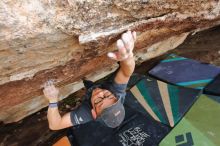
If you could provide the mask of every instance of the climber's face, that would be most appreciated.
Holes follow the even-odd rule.
[[[117,99],[109,90],[98,88],[97,88],[93,90],[92,94],[91,101],[93,108],[94,112],[95,110],[96,115],[95,117],[99,116],[104,109],[108,107],[109,107],[115,103],[116,103]]]

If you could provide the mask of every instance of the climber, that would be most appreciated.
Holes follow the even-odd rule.
[[[73,126],[80,124],[84,124],[92,120],[96,120],[99,121],[106,126],[113,128],[119,126],[124,119],[125,115],[125,111],[123,105],[126,93],[125,91],[127,86],[128,81],[134,70],[135,64],[133,53],[134,43],[136,39],[136,32],[128,31],[123,33],[121,38],[117,42],[117,52],[110,52],[106,55],[110,58],[120,62],[120,67],[117,71],[114,77],[112,82],[101,84],[95,84],[90,81],[83,81],[87,89],[88,89],[85,97],[85,101],[83,101],[81,106],[75,110],[68,113],[61,117],[58,108],[58,97],[59,91],[50,81],[45,84],[43,92],[46,98],[49,102],[49,104],[47,116],[49,124],[49,128],[53,130],[57,130]]]

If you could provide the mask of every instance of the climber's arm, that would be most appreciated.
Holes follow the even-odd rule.
[[[46,98],[48,99],[49,103],[48,111],[47,116],[49,124],[49,128],[52,130],[56,130],[63,129],[69,127],[73,125],[70,118],[70,113],[68,113],[61,117],[60,113],[59,112],[57,102],[58,104],[58,97],[59,91],[53,84],[49,82],[45,86],[43,91]]]
[[[65,115],[61,117],[59,112],[58,109],[59,108],[48,108],[48,112],[47,116],[49,124],[49,128],[52,130],[57,130],[67,128],[73,126],[73,125],[70,119],[70,112],[65,114]]]
[[[126,84],[128,81],[134,70],[135,66],[135,62],[133,54],[134,43],[136,39],[136,32],[127,31],[126,33],[122,34],[122,38],[117,41],[117,48],[118,48],[117,52],[112,52],[108,53],[108,56],[113,59],[117,61],[120,61],[120,67],[117,73],[116,74],[115,79],[114,79],[116,83],[121,84]]]

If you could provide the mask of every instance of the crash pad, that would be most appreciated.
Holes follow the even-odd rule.
[[[219,127],[220,119],[220,115],[219,117],[220,109],[220,97],[202,94],[189,111],[184,117],[168,135],[161,141],[160,146],[219,146],[220,144],[220,125]]]
[[[218,96],[220,96],[220,74],[215,78],[214,79],[214,80],[207,85],[204,90],[204,93],[207,94]]]
[[[52,145],[54,146],[71,146],[71,144],[67,136],[65,136],[61,138],[54,144]]]
[[[156,120],[162,123],[170,125],[172,127],[178,122],[189,109],[196,100],[200,92],[199,90],[188,88],[173,85],[160,81],[148,76],[145,76],[147,77],[141,80],[134,86],[130,89],[130,90],[133,95],[146,111]]]
[[[132,108],[125,104],[125,111],[126,115],[124,120],[120,126],[116,128],[110,128],[97,121],[92,121],[85,124],[79,125],[72,128],[72,132],[74,137],[76,138],[78,145],[79,146],[140,146],[148,146],[146,145],[154,146],[158,146],[159,142],[169,133],[171,129],[170,127],[166,125],[156,121],[148,115],[143,115],[140,111],[139,113],[136,109]]]
[[[157,65],[149,71],[149,74],[154,77],[172,84],[198,89],[202,89],[216,77],[220,72],[220,68],[210,64],[204,63],[191,59],[190,59],[173,54],[171,54],[164,60],[163,60]]]

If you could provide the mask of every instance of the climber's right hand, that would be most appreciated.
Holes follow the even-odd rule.
[[[48,99],[50,103],[53,103],[58,102],[58,98],[59,92],[58,88],[55,87],[52,81],[47,81],[44,85],[44,89],[43,90],[44,96]]]

